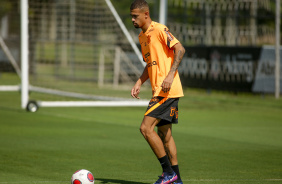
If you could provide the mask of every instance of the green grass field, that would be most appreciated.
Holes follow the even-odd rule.
[[[146,184],[153,183],[162,172],[157,159],[139,132],[139,126],[145,111],[146,107],[126,108],[41,108],[37,113],[30,113],[20,108],[20,94],[16,92],[0,92],[0,184],[39,184],[43,183],[54,184],[69,184],[71,176],[77,169],[89,169],[94,175],[96,184]],[[275,100],[273,96],[265,96],[246,94],[235,95],[228,93],[213,92],[209,95],[205,91],[188,89],[179,104],[179,125],[173,126],[173,133],[178,149],[178,157],[183,183],[196,184],[263,184],[282,183],[282,100]],[[120,89],[119,93],[130,93]]]

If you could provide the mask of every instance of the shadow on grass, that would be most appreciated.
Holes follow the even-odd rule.
[[[102,184],[109,184],[107,183],[111,184],[109,183],[114,184],[149,184],[147,183],[140,182],[130,181],[123,180],[113,179],[109,179],[97,178],[94,180],[101,181]]]

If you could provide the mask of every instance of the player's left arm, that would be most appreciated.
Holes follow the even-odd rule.
[[[171,49],[175,50],[174,51],[174,60],[170,70],[168,74],[161,85],[162,89],[165,93],[169,91],[171,87],[175,74],[180,64],[185,53],[185,49],[184,48],[180,42],[176,43]]]

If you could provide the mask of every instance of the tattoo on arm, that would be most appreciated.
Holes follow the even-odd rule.
[[[171,71],[174,72],[178,69],[180,63],[183,57],[184,53],[182,50],[180,50],[174,54],[174,60],[173,64],[171,68]]]

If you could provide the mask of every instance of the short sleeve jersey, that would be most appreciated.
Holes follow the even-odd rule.
[[[151,85],[152,89],[153,96],[159,96],[171,98],[176,98],[184,96],[180,79],[178,71],[176,71],[172,85],[170,91],[166,93],[163,92],[161,87],[162,83],[169,72],[173,63],[174,59],[174,50],[170,49],[176,44],[180,42],[169,32],[169,30],[167,27],[159,23],[153,21],[145,33],[142,30],[139,36],[139,40],[144,61],[147,63],[147,67]]]

